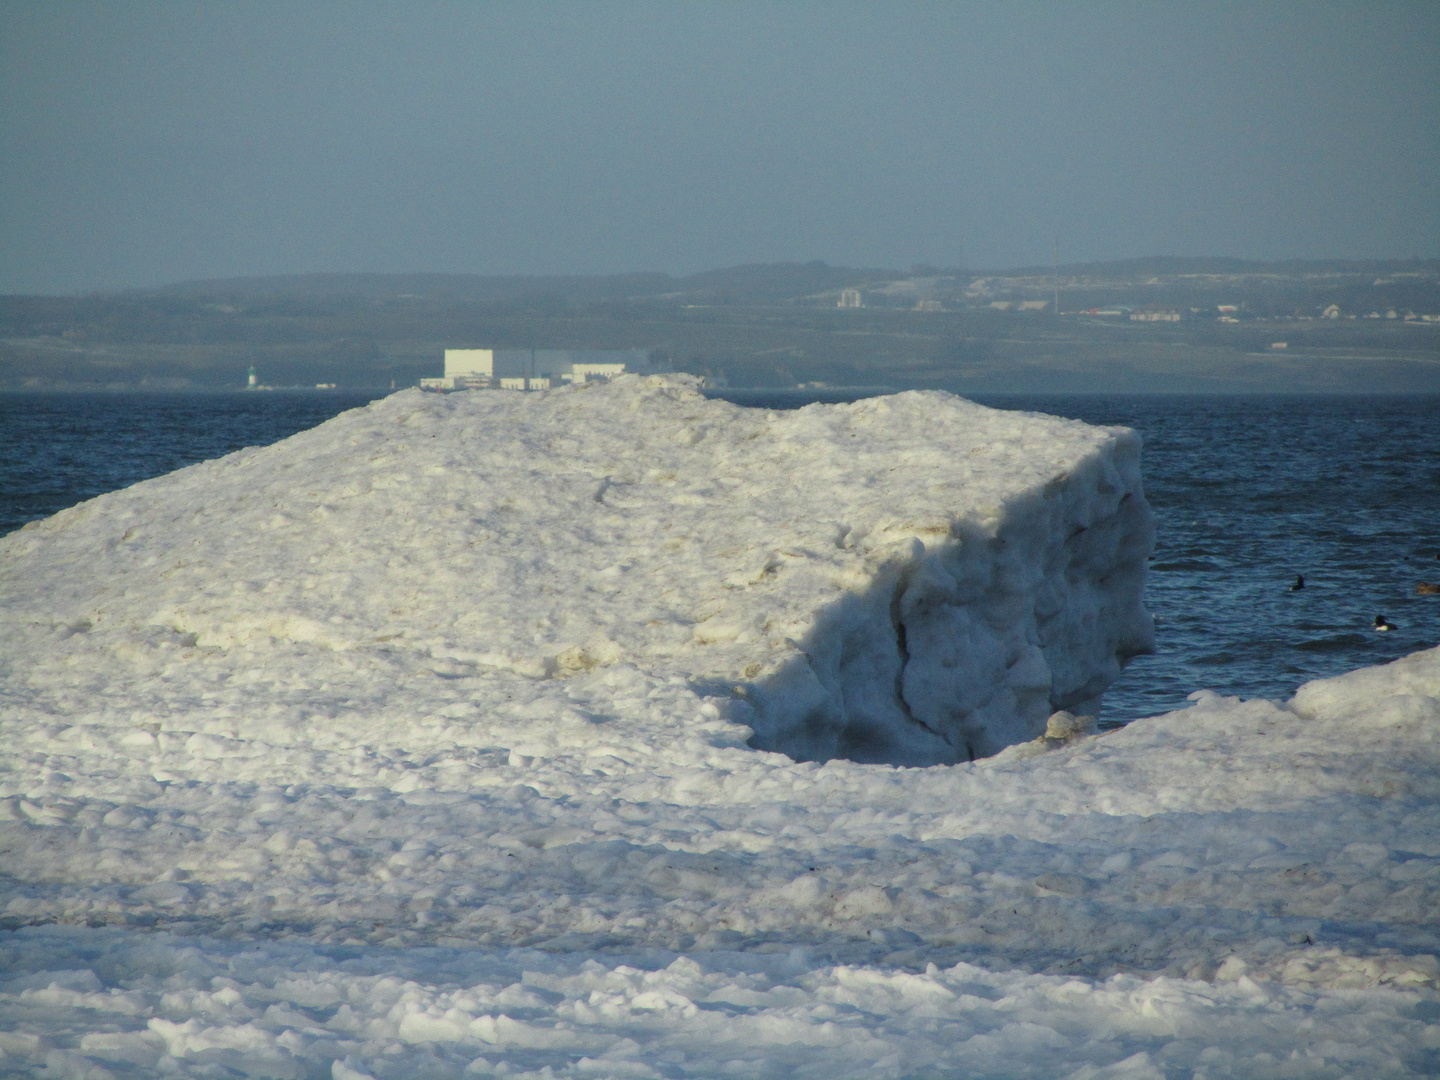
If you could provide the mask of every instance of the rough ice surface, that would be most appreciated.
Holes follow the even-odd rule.
[[[1440,649],[1303,687],[1289,704],[1196,694],[1191,708],[1096,735],[1083,718],[1126,657],[1150,645],[1139,593],[1150,538],[1133,435],[919,394],[777,414],[703,401],[684,381],[631,379],[545,394],[397,395],[268,449],[244,452],[102,497],[0,540],[0,734],[0,1074],[42,1076],[796,1076],[1273,1077],[1428,1076],[1440,1071]]]
[[[399,394],[267,449],[230,456],[95,500],[34,527],[12,543],[8,573],[24,577],[28,594],[7,601],[7,620],[78,627],[113,642],[166,633],[205,652],[307,655],[304,646],[348,654],[346,668],[383,654],[410,668],[445,666],[444,674],[496,671],[539,680],[624,664],[746,699],[726,714],[752,726],[754,745],[817,761],[835,757],[916,765],[967,760],[1037,736],[1056,709],[1094,706],[1127,658],[1152,644],[1140,593],[1153,530],[1140,488],[1138,439],[1129,431],[981,407],[943,393],[916,393],[788,413],[745,409],[701,397],[688,379],[631,378],[551,394]]]

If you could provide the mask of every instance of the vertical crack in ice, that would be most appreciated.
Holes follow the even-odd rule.
[[[932,728],[914,714],[904,694],[904,679],[910,660],[907,638],[907,630],[901,614],[902,599],[909,584],[910,576],[905,574],[897,585],[890,604],[890,618],[895,634],[897,650],[900,662],[895,678],[894,689],[896,701],[905,717],[911,722],[943,739],[943,735]]]

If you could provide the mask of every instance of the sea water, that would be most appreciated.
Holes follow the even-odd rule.
[[[342,411],[365,405],[381,394],[361,391],[279,391],[269,392],[184,393],[0,393],[0,535],[95,496],[250,446],[268,445],[326,421]]]
[[[1157,620],[1157,654],[1137,659],[1106,695],[1105,722],[1116,723],[1185,706],[1186,695],[1201,688],[1249,698],[1286,699],[1301,682],[1388,660],[1440,643],[1440,597],[1415,593],[1417,582],[1440,581],[1440,395],[1409,396],[980,395],[981,403],[1133,427],[1144,433],[1146,490],[1157,517],[1158,541],[1146,601]],[[272,443],[373,399],[374,394],[332,391],[204,394],[0,394],[0,534],[102,493],[248,446]],[[744,405],[791,409],[815,400],[850,400],[846,393],[738,391],[723,395]],[[1382,634],[1373,629],[1377,614],[1397,627]]]

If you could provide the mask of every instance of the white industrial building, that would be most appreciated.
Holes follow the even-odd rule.
[[[421,388],[435,390],[486,389],[541,390],[554,385],[609,378],[622,373],[646,370],[649,355],[645,350],[461,349],[446,349],[444,356],[444,377],[421,379]]]

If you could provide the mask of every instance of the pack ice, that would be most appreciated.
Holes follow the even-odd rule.
[[[1095,736],[1085,720],[1128,658],[1153,646],[1140,594],[1151,535],[1134,434],[918,393],[778,414],[705,400],[684,377],[631,378],[541,393],[398,394],[266,449],[245,451],[90,501],[0,540],[0,905],[0,1071],[19,1075],[368,1076],[1425,1076],[1440,1064],[1436,914],[1440,907],[1440,650],[1304,687],[1288,704],[1194,695],[1192,708]]]

